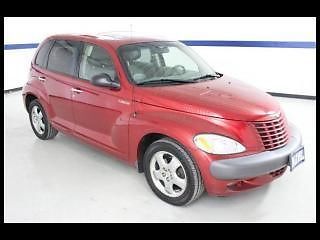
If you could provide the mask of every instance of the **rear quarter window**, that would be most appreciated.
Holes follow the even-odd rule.
[[[35,62],[36,65],[42,68],[46,68],[47,58],[48,53],[52,44],[52,40],[48,41],[43,44],[42,45],[39,50],[36,57]]]

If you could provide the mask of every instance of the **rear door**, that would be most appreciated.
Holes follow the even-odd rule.
[[[81,49],[81,43],[76,41],[64,40],[55,40],[51,49],[48,56],[47,69],[46,75],[44,79],[47,93],[48,93],[49,103],[51,107],[52,113],[51,119],[53,123],[68,131],[72,131],[74,128],[74,119],[72,111],[72,83],[77,80],[76,75],[76,69],[80,51]]]
[[[46,95],[46,85],[45,81],[47,72],[46,70],[47,62],[47,58],[50,50],[54,41],[50,40],[45,42],[39,46],[39,49],[36,55],[35,59],[32,64],[30,73],[32,80],[32,84],[38,91],[39,89],[39,95],[40,101],[44,100],[42,103],[46,109],[47,113],[48,111],[47,106],[48,102],[45,101],[47,99],[45,93]]]

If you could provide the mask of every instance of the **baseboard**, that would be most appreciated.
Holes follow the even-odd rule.
[[[271,92],[266,92],[273,96],[280,97],[292,98],[303,99],[312,100],[316,100],[316,96],[308,95],[292,94],[283,93]]]
[[[19,88],[16,88],[4,90],[4,93],[10,93],[22,90],[22,87],[17,87]]]

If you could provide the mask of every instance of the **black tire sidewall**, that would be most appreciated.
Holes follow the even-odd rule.
[[[31,126],[33,130],[33,131],[37,137],[43,140],[47,139],[49,128],[48,120],[47,117],[46,113],[44,109],[38,100],[33,100],[30,104],[28,110],[29,114],[29,118]],[[34,127],[33,123],[32,122],[32,109],[34,106],[38,106],[41,110],[43,117],[43,121],[45,125],[45,130],[43,134],[39,134]]]
[[[147,181],[151,188],[154,193],[161,199],[171,204],[181,206],[186,204],[193,198],[195,190],[195,182],[194,177],[192,172],[192,168],[190,165],[190,161],[187,160],[185,155],[178,149],[176,148],[174,144],[168,143],[174,141],[164,142],[160,141],[160,142],[157,141],[149,146],[147,150],[144,155],[144,171]],[[187,180],[187,186],[184,193],[180,196],[176,197],[170,197],[164,194],[157,188],[153,182],[150,170],[150,162],[153,155],[159,151],[166,151],[172,154],[179,159],[184,168],[186,174]],[[179,144],[175,142],[174,143],[179,145],[188,156],[191,160],[190,154],[182,148],[183,147]]]

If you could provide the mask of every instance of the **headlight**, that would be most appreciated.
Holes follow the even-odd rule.
[[[202,150],[208,153],[217,154],[229,154],[238,153],[242,152],[246,150],[244,146],[238,142],[230,138],[219,135],[213,134],[200,134],[194,137],[194,142],[197,147]]]

